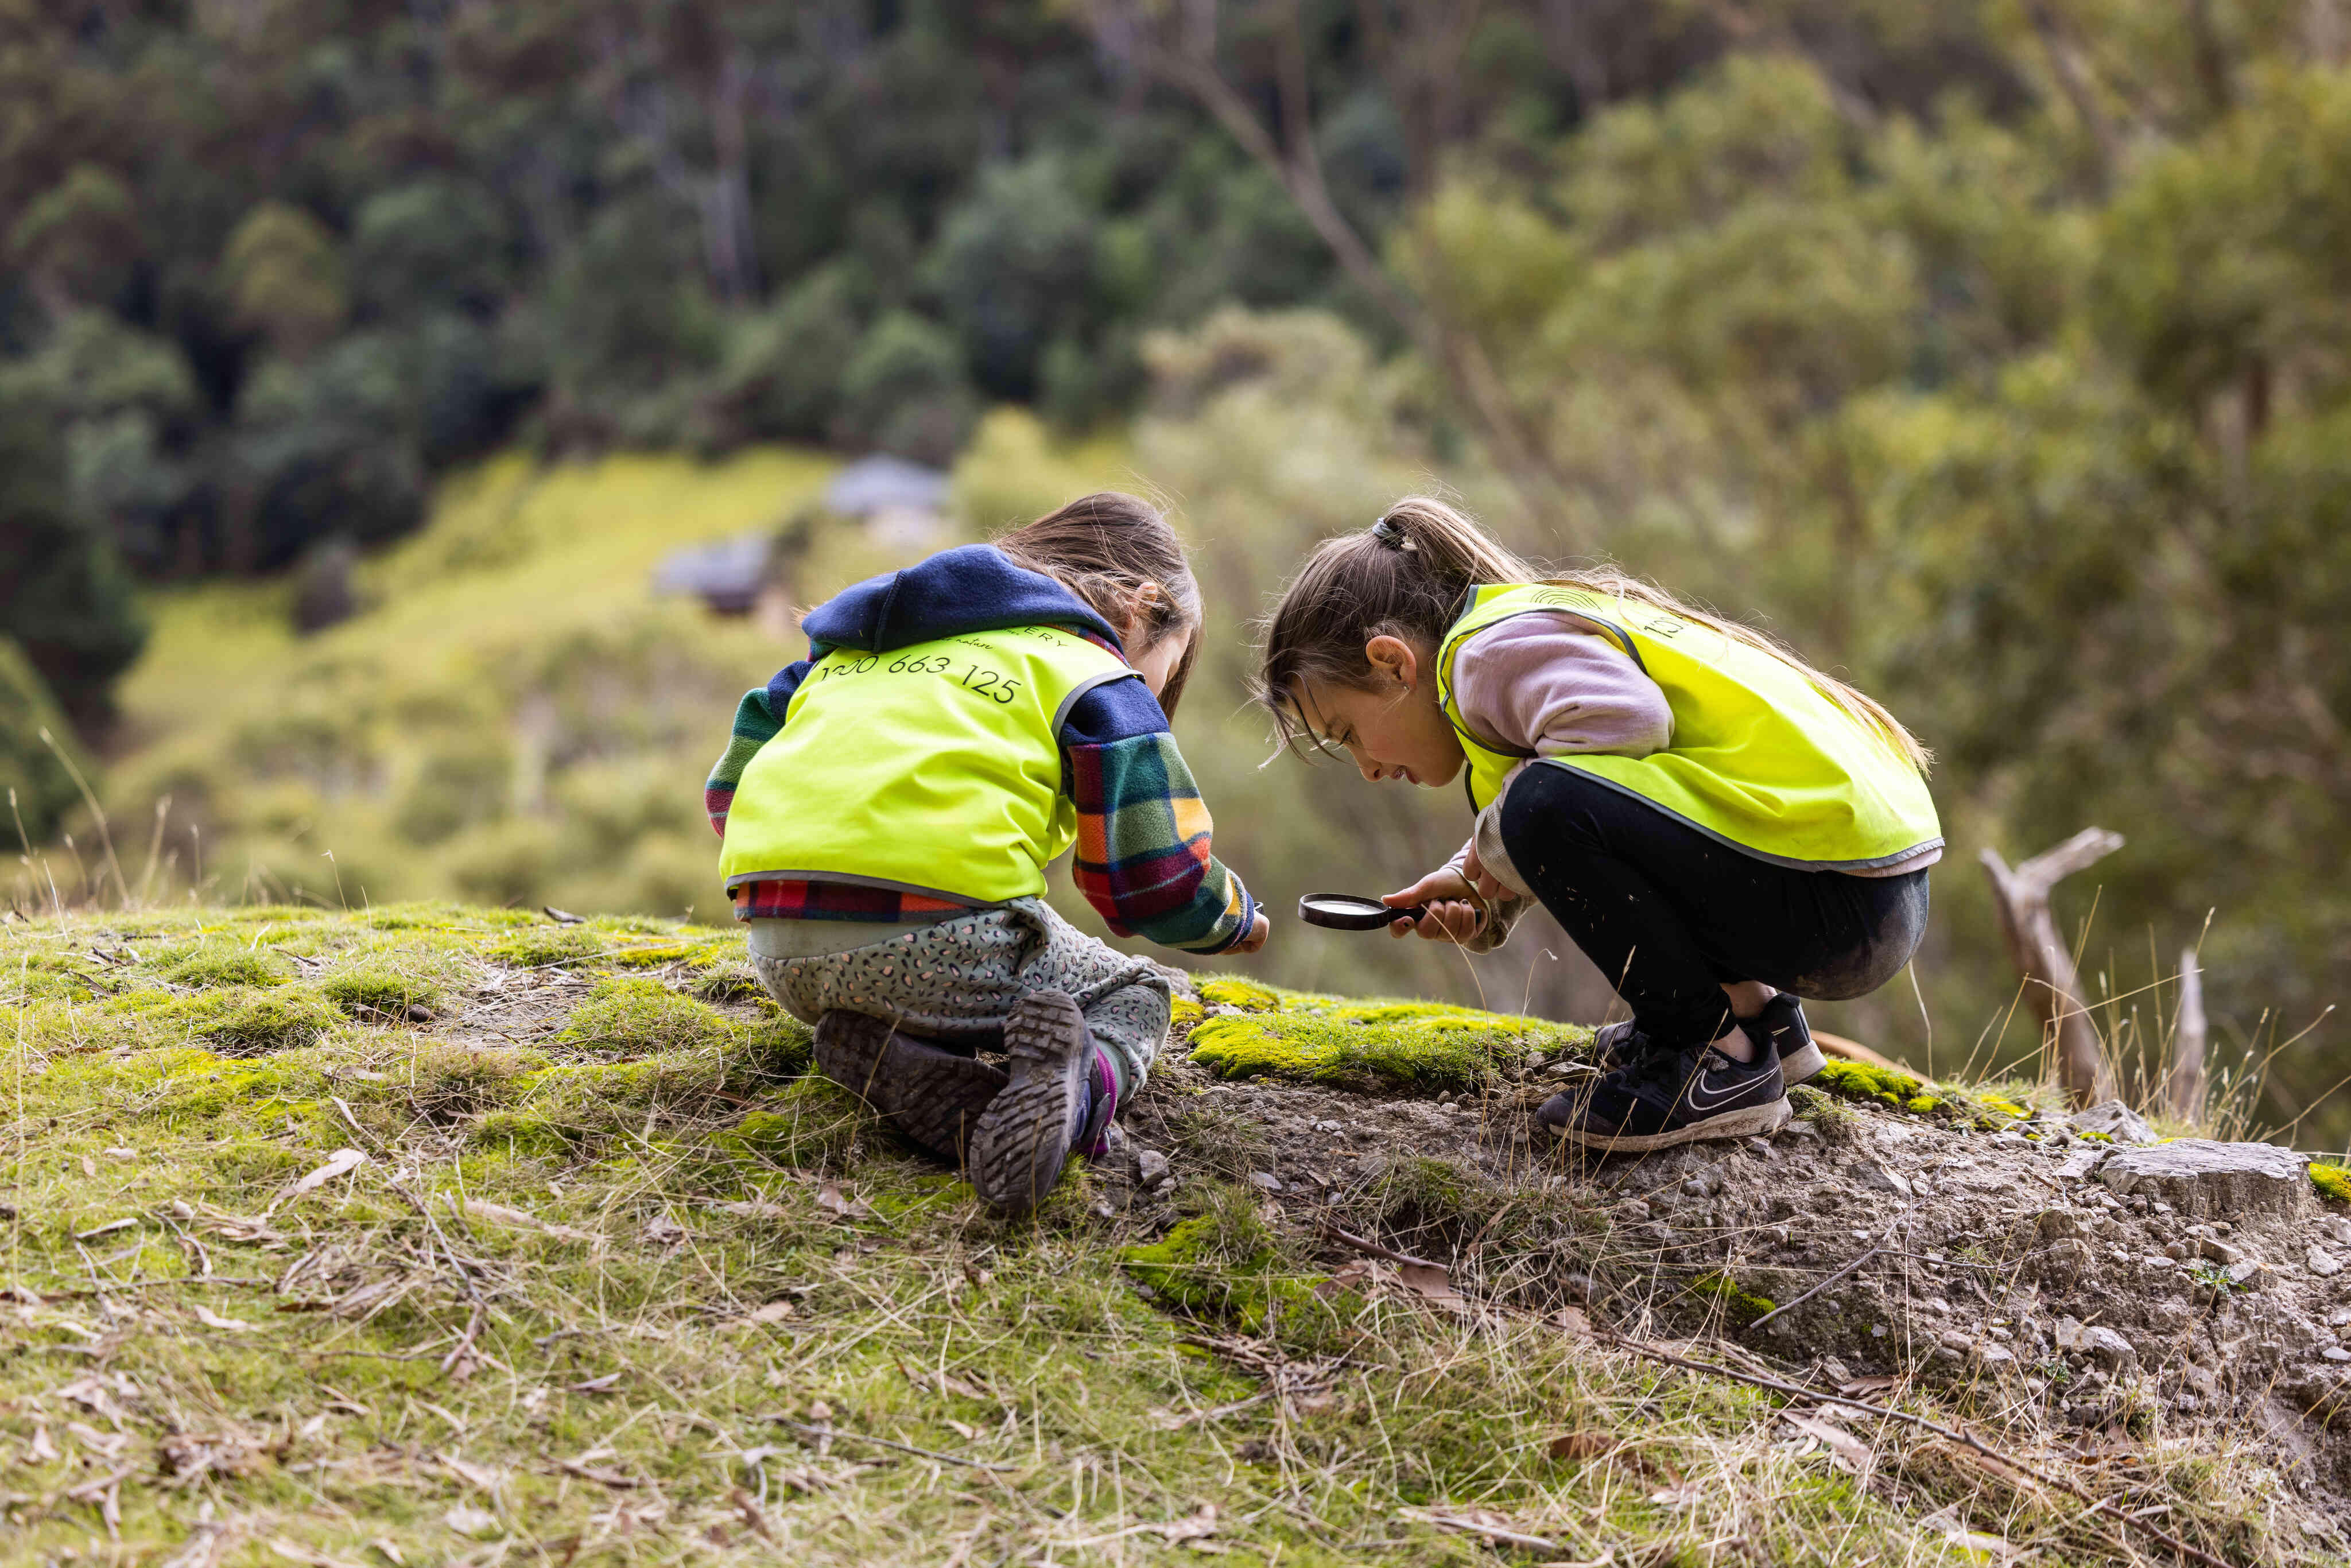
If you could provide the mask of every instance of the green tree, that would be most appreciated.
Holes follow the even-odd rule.
[[[109,694],[112,678],[138,654],[146,636],[130,584],[109,542],[73,507],[53,413],[21,388],[0,382],[0,635],[12,639],[70,719],[84,729],[100,727],[112,714]]]

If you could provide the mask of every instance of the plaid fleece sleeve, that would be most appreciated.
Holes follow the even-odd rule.
[[[1211,854],[1211,817],[1157,706],[1140,681],[1120,680],[1093,689],[1074,704],[1062,730],[1067,783],[1079,818],[1072,870],[1077,888],[1119,936],[1139,936],[1165,946],[1202,953],[1219,953],[1249,932],[1257,906],[1240,881]]]
[[[786,667],[766,686],[747,692],[738,704],[727,746],[705,782],[704,805],[715,831],[723,838],[732,802],[742,775],[759,748],[783,728],[783,716],[792,695],[810,666],[805,660]]]

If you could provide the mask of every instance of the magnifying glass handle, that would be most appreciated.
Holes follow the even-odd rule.
[[[1428,906],[1425,904],[1416,904],[1411,905],[1394,908],[1391,912],[1392,918],[1411,920],[1416,922],[1426,915]]]

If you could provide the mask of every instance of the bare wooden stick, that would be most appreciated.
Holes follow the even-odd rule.
[[[2192,1118],[2200,1107],[2204,1091],[2204,1069],[2209,1030],[2202,992],[2200,967],[2195,948],[2184,948],[2179,962],[2180,998],[2173,1032],[2173,1060],[2167,1089],[2167,1101],[2175,1116]]]
[[[1779,1316],[1802,1304],[1861,1267],[1881,1252],[1883,1249],[1870,1248],[1795,1298],[1773,1308],[1747,1325],[1745,1332],[1754,1332]]]
[[[1992,848],[1983,849],[1980,858],[1991,879],[2002,931],[2011,956],[2024,980],[2029,1001],[2043,1025],[2044,1048],[2054,1046],[2058,1080],[2077,1106],[2115,1097],[2115,1080],[2081,998],[2078,975],[2072,955],[2059,935],[2049,900],[2056,883],[2122,847],[2123,836],[2094,826],[2011,869]]]
[[[1353,1234],[1325,1218],[1322,1228],[1327,1236],[1359,1251],[1400,1264],[1444,1270],[1448,1266],[1396,1250],[1375,1241]]]

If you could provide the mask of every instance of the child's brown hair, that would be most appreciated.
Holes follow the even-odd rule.
[[[1061,581],[1123,634],[1131,618],[1139,622],[1144,645],[1126,649],[1129,658],[1138,657],[1173,634],[1186,637],[1185,651],[1159,695],[1160,709],[1172,719],[1196,656],[1202,620],[1202,598],[1178,535],[1159,509],[1134,496],[1105,491],[1080,497],[1045,516],[1000,536],[992,542],[1017,563]]]
[[[1546,576],[1487,536],[1469,517],[1438,499],[1415,496],[1396,502],[1370,531],[1328,538],[1309,557],[1265,623],[1260,670],[1253,693],[1271,716],[1279,742],[1287,747],[1314,743],[1300,706],[1304,688],[1313,682],[1368,690],[1373,674],[1364,648],[1374,636],[1392,635],[1433,652],[1466,608],[1469,591],[1475,585],[1550,583],[1630,600],[1697,622],[1782,660],[1923,773],[1930,755],[1889,712],[1868,695],[1812,666],[1792,651],[1754,628],[1717,616],[1613,568]]]

